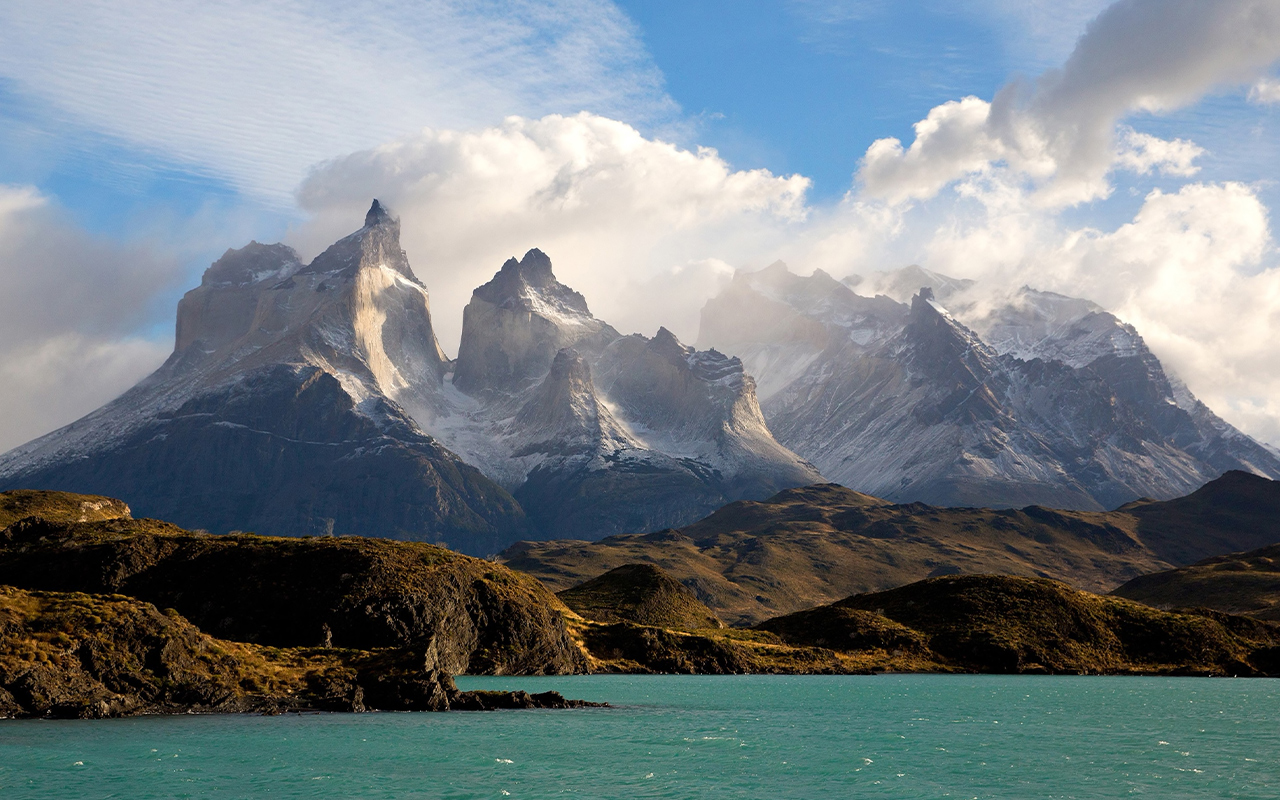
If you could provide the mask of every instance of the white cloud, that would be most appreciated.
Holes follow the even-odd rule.
[[[1194,164],[1195,160],[1204,154],[1205,150],[1194,143],[1184,139],[1164,140],[1149,134],[1138,132],[1122,126],[1123,133],[1115,157],[1114,165],[1142,175],[1157,171],[1161,174],[1188,178],[1199,172],[1199,167]]]
[[[469,132],[427,130],[415,136],[321,165],[301,187],[298,203],[314,217],[294,238],[303,253],[310,254],[356,227],[374,196],[401,215],[403,241],[416,271],[432,292],[432,310],[446,351],[456,351],[463,308],[474,288],[492,277],[505,259],[537,246],[550,256],[559,278],[585,295],[595,315],[621,326],[649,334],[670,320],[672,306],[700,304],[718,269],[710,258],[738,263],[755,260],[798,231],[806,216],[807,178],[774,176],[765,170],[735,171],[711,149],[690,151],[644,136],[627,124],[586,113],[537,119],[510,118],[498,127]],[[651,288],[669,280],[669,299],[661,302]],[[676,330],[691,339],[694,331]]]
[[[491,124],[508,115],[589,109],[642,122],[664,122],[675,109],[630,20],[608,0],[480,0],[381,0],[306,3],[299,0],[134,0],[69,0],[54,8],[38,0],[0,3],[0,75],[19,91],[44,102],[90,128],[187,166],[192,171],[225,179],[247,193],[284,203],[312,163],[406,135],[426,125],[469,127]]]
[[[133,333],[157,294],[171,288],[180,273],[175,262],[144,246],[123,246],[89,237],[67,220],[33,188],[0,185],[0,336],[0,428],[0,452],[85,414],[122,392],[161,362],[171,347],[171,338],[152,342]]]
[[[1248,97],[1251,102],[1262,104],[1275,104],[1280,103],[1280,80],[1272,77],[1266,77],[1257,81],[1251,88]]]
[[[931,110],[926,118],[914,125],[916,138],[910,146],[904,149],[900,140],[893,138],[878,139],[867,150],[858,177],[866,194],[896,203],[915,198],[926,199],[934,196],[944,187],[964,175],[981,171],[992,162],[1005,158],[1007,148],[1002,140],[989,131],[991,104],[971,95],[958,101],[950,101]]]
[[[866,193],[894,201],[932,197],[946,184],[998,164],[1036,186],[1035,201],[1048,205],[1071,205],[1106,196],[1111,189],[1106,175],[1115,167],[1161,168],[1174,174],[1187,174],[1193,154],[1190,143],[1143,140],[1136,154],[1131,140],[1118,150],[1115,143],[1116,122],[1133,113],[1166,111],[1187,105],[1218,86],[1251,82],[1280,56],[1280,6],[1272,0],[1119,0],[1092,21],[1062,68],[1046,71],[1035,82],[1015,81],[999,91],[989,107],[975,97],[937,107],[917,127],[917,139],[908,149],[895,139],[879,140],[868,149],[859,177]]]

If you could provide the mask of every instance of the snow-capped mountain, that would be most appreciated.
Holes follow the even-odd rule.
[[[591,315],[582,296],[556,281],[548,258],[537,250],[507,264],[467,305],[458,360],[447,359],[434,333],[427,290],[416,278],[399,243],[400,224],[374,200],[363,227],[304,265],[289,247],[254,243],[223,255],[179,304],[174,352],[160,369],[113,402],[70,425],[0,456],[0,488],[48,488],[121,496],[139,513],[217,532],[239,529],[284,534],[356,534],[443,542],[469,553],[490,554],[521,538],[645,531],[688,523],[730,500],[759,497],[821,479],[815,469],[773,441],[755,399],[753,384],[738,360],[685,348],[663,331],[653,340],[624,336]],[[610,376],[603,390],[591,378],[598,363]]]
[[[754,383],[738,359],[685,346],[663,328],[651,339],[638,334],[626,336],[592,316],[583,297],[555,279],[548,257],[533,249],[520,260],[510,259],[490,282],[478,288],[464,312],[464,327],[451,386],[460,394],[451,410],[425,424],[441,441],[510,489],[539,528],[557,536],[596,537],[613,533],[670,527],[699,517],[734,499],[765,498],[777,491],[822,480],[815,469],[772,439],[755,396]]]
[[[1088,301],[1025,289],[999,305],[965,302],[972,284],[910,267],[905,277],[881,273],[872,281],[851,281],[898,290],[902,281],[921,278],[938,282],[956,305],[954,316],[929,287],[918,290],[908,306],[884,294],[866,298],[822,272],[803,278],[776,264],[758,273],[739,273],[728,288],[704,308],[699,344],[738,354],[769,391],[762,406],[778,440],[817,465],[828,478],[867,493],[892,499],[947,505],[1019,506],[1032,503],[1082,509],[1110,508],[1141,496],[1168,498],[1186,493],[1232,468],[1280,478],[1280,458],[1218,418],[1165,373],[1136,330]]]

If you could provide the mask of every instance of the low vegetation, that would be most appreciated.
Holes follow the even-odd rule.
[[[837,601],[852,594],[880,591],[931,577],[959,574],[999,574],[1058,579],[1091,591],[1106,592],[1136,577],[1225,552],[1248,549],[1280,541],[1280,483],[1234,471],[1184,498],[1166,502],[1140,501],[1107,513],[1064,511],[1033,506],[1022,509],[940,508],[919,504],[894,504],[831,484],[784,491],[764,502],[735,502],[683,530],[611,537],[595,542],[565,540],[519,543],[499,556],[507,566],[532,574],[559,592],[625,564],[652,563],[686,586],[721,619],[733,626],[750,626],[773,617]]]
[[[1112,594],[1164,609],[1199,607],[1266,620],[1280,622],[1280,544],[1252,551],[1225,555],[1204,560],[1189,566],[1139,577],[1117,588]]]
[[[650,564],[631,564],[618,567],[598,577],[558,593],[561,600],[574,611],[585,618],[599,622],[630,622],[642,625],[681,630],[693,630],[724,627],[723,622],[686,587],[657,566]]]

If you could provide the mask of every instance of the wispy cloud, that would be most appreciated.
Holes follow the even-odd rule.
[[[34,0],[0,3],[0,75],[17,88],[96,130],[233,184],[246,193],[287,204],[296,185],[315,162],[378,144],[428,126],[468,127],[493,123],[510,114],[536,115],[589,109],[642,124],[666,122],[677,111],[629,19],[607,0],[531,0],[462,2],[458,0],[359,0],[307,3],[290,0],[140,0],[126,4],[104,0],[70,0],[55,9]]]

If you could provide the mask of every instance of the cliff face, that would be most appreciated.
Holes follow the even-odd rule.
[[[537,581],[497,565],[427,544],[347,537],[300,538],[195,534],[155,520],[118,519],[98,522],[53,522],[34,516],[21,519],[0,532],[0,583],[35,590],[125,594],[178,611],[206,632],[226,639],[280,647],[415,648],[429,655],[435,667],[451,673],[516,674],[568,673],[582,670],[584,661],[564,628],[565,607]]]
[[[453,383],[466,394],[482,396],[506,396],[527,388],[547,374],[557,353],[568,347],[590,355],[596,354],[619,335],[612,327],[592,316],[582,295],[559,282],[554,276],[550,259],[538,249],[532,249],[519,261],[513,258],[507,261],[491,281],[476,289],[464,312],[463,331]]]

